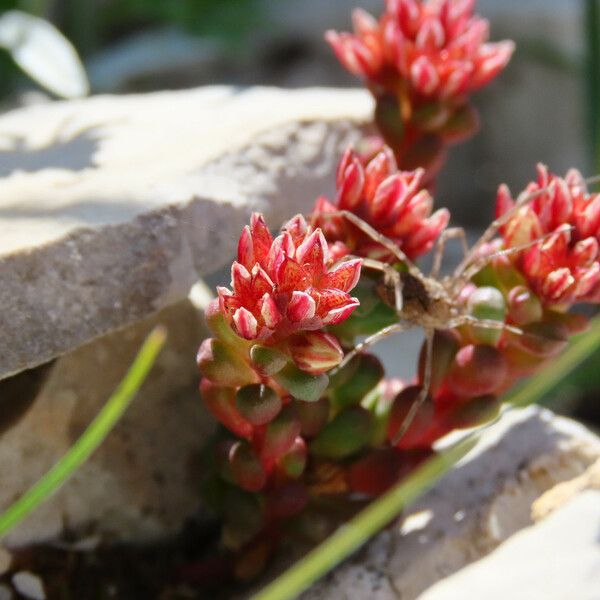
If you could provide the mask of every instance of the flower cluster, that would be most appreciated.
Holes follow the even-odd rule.
[[[375,120],[386,142],[393,147],[402,168],[425,167],[433,175],[443,162],[445,144],[469,137],[477,128],[477,115],[468,104],[468,96],[494,79],[507,65],[514,50],[513,41],[488,43],[489,25],[487,21],[473,14],[474,0],[386,0],[386,9],[378,20],[359,8],[353,12],[354,34],[328,31],[326,37],[341,63],[351,72],[364,80],[377,101]]]
[[[508,63],[514,50],[514,42],[489,43],[489,22],[473,14],[474,0],[386,0],[386,10],[378,21],[363,10],[357,9],[353,12],[354,34],[327,32],[326,37],[342,64],[352,73],[366,80],[377,94],[380,88],[393,94],[405,92],[424,98],[447,99],[466,95],[486,85],[500,73]]]
[[[312,331],[342,321],[355,309],[359,302],[347,293],[357,284],[360,271],[360,260],[353,260],[341,263],[334,269],[330,269],[332,261],[324,236],[319,228],[309,233],[307,223],[302,216],[297,216],[286,225],[281,235],[273,239],[262,217],[254,213],[250,226],[246,226],[240,239],[238,249],[238,261],[233,263],[231,271],[231,290],[223,287],[218,288],[220,308],[230,321],[235,332],[245,339],[267,340],[276,336],[287,336],[296,331]]]
[[[404,257],[414,261],[430,251],[450,220],[447,209],[434,210],[429,186],[444,157],[446,146],[472,132],[477,121],[468,101],[469,94],[491,81],[507,64],[513,51],[513,42],[488,43],[488,22],[473,15],[474,0],[389,0],[379,21],[359,10],[354,13],[355,34],[328,32],[327,38],[344,66],[366,81],[376,100],[375,121],[383,138],[364,140],[365,153],[347,149],[337,169],[336,199],[318,198],[310,217],[294,216],[274,238],[260,215],[254,214],[239,240],[237,261],[232,264],[230,288],[220,287],[205,316],[214,336],[202,343],[197,358],[202,377],[200,389],[204,404],[223,426],[211,454],[206,496],[223,518],[222,543],[232,556],[235,576],[248,579],[259,571],[282,535],[292,535],[313,542],[326,535],[357,506],[354,500],[379,496],[433,453],[433,443],[452,430],[482,424],[497,415],[503,393],[520,377],[534,373],[564,349],[570,336],[586,328],[586,319],[566,312],[575,302],[600,302],[600,194],[590,194],[579,172],[571,171],[562,179],[539,165],[537,178],[515,200],[505,185],[498,190],[496,212],[501,225],[496,239],[480,248],[479,261],[465,279],[419,280],[412,265],[402,264]],[[406,306],[419,303],[414,315],[425,314],[431,299],[426,284],[452,295],[452,328],[435,330],[430,363],[424,345],[413,381],[388,380],[377,357],[363,352],[341,363],[361,335],[370,335],[406,319],[421,323]],[[393,279],[402,282],[403,310],[399,315],[395,302],[399,287],[389,290]],[[407,421],[427,382],[427,394],[413,419]],[[327,508],[326,496],[334,496],[338,514]]]
[[[566,312],[576,302],[600,303],[600,195],[587,192],[586,184],[578,171],[572,170],[563,178],[549,172],[545,165],[538,165],[538,176],[514,201],[506,185],[500,186],[497,196],[497,217],[503,221],[499,238],[485,248],[482,255],[491,254],[489,262],[461,292],[466,311],[476,318],[495,321],[512,329],[492,329],[470,325],[435,334],[433,354],[433,375],[429,396],[413,425],[398,446],[407,449],[429,447],[436,439],[455,428],[485,421],[499,409],[501,395],[519,378],[535,373],[565,348],[571,336],[586,329],[587,321],[584,317]],[[393,406],[389,436],[391,440],[421,383],[423,370],[422,365],[417,385],[402,392]]]
[[[313,222],[322,227],[336,256],[353,255],[387,261],[395,260],[387,249],[362,230],[339,214],[342,210],[351,212],[390,240],[411,259],[421,256],[429,251],[449,220],[448,209],[441,209],[432,214],[433,200],[430,193],[423,186],[424,169],[409,171],[399,171],[393,153],[389,147],[383,145],[373,156],[360,155],[350,148],[345,152],[337,170],[337,197],[334,203],[324,197],[318,199],[313,211]]]
[[[369,441],[371,414],[355,407],[349,413],[335,403],[333,390],[337,390],[337,398],[347,399],[349,392],[340,391],[341,384],[332,383],[325,373],[340,363],[343,353],[339,340],[325,328],[341,323],[358,307],[358,301],[349,294],[359,280],[361,264],[359,258],[334,263],[322,231],[307,225],[303,217],[298,216],[287,222],[279,236],[273,238],[261,215],[254,214],[240,237],[237,260],[232,267],[231,289],[218,288],[218,297],[206,310],[207,321],[215,337],[205,340],[200,347],[197,359],[202,375],[200,390],[205,405],[230,434],[222,437],[214,446],[212,492],[218,499],[215,504],[224,516],[223,544],[238,553],[235,571],[241,577],[252,575],[265,560],[273,541],[266,533],[279,531],[286,519],[303,511],[309,500],[309,487],[301,478],[307,466],[309,443],[311,453],[323,457],[351,452]],[[365,393],[378,383],[383,374],[377,363],[369,368],[370,376],[362,375]],[[318,489],[324,477],[312,476],[313,488]]]
[[[520,208],[514,209],[515,202],[506,186],[500,186],[497,198],[497,216],[501,217],[511,210],[515,213],[503,228],[502,236],[506,248],[525,246],[524,250],[516,254],[515,263],[532,289],[546,304],[567,307],[577,302],[600,302],[600,194],[589,194],[579,171],[571,170],[564,179],[550,173],[545,165],[538,165],[538,178],[522,192],[522,196],[531,196],[532,200]]]

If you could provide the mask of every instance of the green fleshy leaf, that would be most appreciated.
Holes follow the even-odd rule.
[[[289,392],[295,399],[311,402],[319,400],[327,387],[329,380],[326,374],[312,375],[300,370],[293,364],[289,364],[273,376],[275,381]]]
[[[282,401],[278,394],[271,388],[262,384],[250,384],[239,389],[236,394],[236,407],[240,414],[251,424],[257,426],[264,425],[270,422],[280,412],[282,405]]]
[[[347,370],[348,375],[342,383],[337,385],[331,380],[329,396],[335,408],[340,409],[360,403],[363,399],[383,378],[384,374],[384,370],[378,358],[373,355],[367,354],[360,354],[352,359],[339,373],[343,377],[343,371]]]
[[[283,353],[273,348],[263,346],[256,344],[250,349],[250,357],[253,364],[260,373],[267,376],[272,376],[281,370],[288,363],[288,357]]]
[[[198,364],[203,375],[212,382],[218,385],[229,386],[241,386],[252,383],[257,382],[258,377],[248,364],[237,352],[235,348],[216,338],[212,338],[203,342],[198,353]]]
[[[327,458],[338,459],[344,458],[353,454],[369,443],[373,424],[373,415],[362,407],[352,407],[339,413],[317,436],[310,444],[309,451],[316,456]]]

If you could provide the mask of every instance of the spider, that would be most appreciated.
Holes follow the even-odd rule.
[[[469,324],[479,327],[504,331],[519,335],[526,335],[520,328],[498,321],[480,319],[466,313],[459,296],[466,283],[479,271],[497,256],[518,253],[552,236],[554,232],[522,245],[481,256],[480,252],[483,246],[494,238],[502,226],[508,222],[520,208],[547,191],[545,187],[530,194],[523,193],[511,209],[492,223],[469,250],[464,229],[457,227],[446,229],[439,237],[434,250],[432,270],[427,276],[404,253],[392,240],[380,233],[355,214],[345,210],[328,213],[319,217],[343,217],[387,250],[401,263],[405,265],[406,271],[400,272],[387,263],[368,258],[362,258],[363,267],[383,273],[383,298],[395,308],[399,321],[382,329],[364,340],[347,353],[341,362],[331,373],[335,374],[358,354],[387,337],[415,326],[423,327],[425,337],[423,378],[421,389],[392,440],[395,446],[407,432],[428,395],[431,382],[434,334],[436,330],[451,329]],[[440,278],[440,272],[446,243],[452,239],[460,239],[464,257],[451,274]],[[600,175],[586,179],[587,184],[600,182]],[[573,229],[566,224],[563,229]]]

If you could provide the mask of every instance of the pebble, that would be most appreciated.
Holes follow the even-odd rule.
[[[46,596],[42,580],[36,575],[27,571],[21,571],[12,576],[12,583],[16,590],[23,596],[31,600],[46,600]]]

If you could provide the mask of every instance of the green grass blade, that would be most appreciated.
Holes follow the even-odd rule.
[[[67,480],[89,457],[100,445],[124,413],[147,376],[165,342],[166,332],[164,328],[158,326],[150,333],[123,380],[96,417],[81,436],[62,458],[35,484],[0,516],[0,538],[6,535],[12,528],[18,524],[62,486]]]
[[[296,597],[361,546],[371,537],[396,517],[407,506],[431,487],[475,446],[481,435],[490,425],[486,425],[468,434],[455,444],[427,461],[409,477],[399,483],[383,496],[373,502],[348,523],[338,529],[334,534],[252,598],[252,600],[290,600]],[[595,318],[587,332],[576,337],[565,352],[547,368],[505,399],[513,407],[523,407],[537,403],[588,356],[600,346],[600,318]]]
[[[558,385],[587,357],[600,347],[600,316],[591,321],[590,328],[586,332],[575,337],[562,355],[540,373],[506,396],[504,401],[515,407],[522,407],[539,402]]]
[[[361,546],[371,537],[396,517],[402,508],[415,500],[455,464],[471,450],[476,440],[465,439],[444,452],[438,454],[428,461],[408,478],[372,503],[349,522],[341,527],[324,542],[281,576],[253,597],[252,600],[284,600],[294,598]]]

